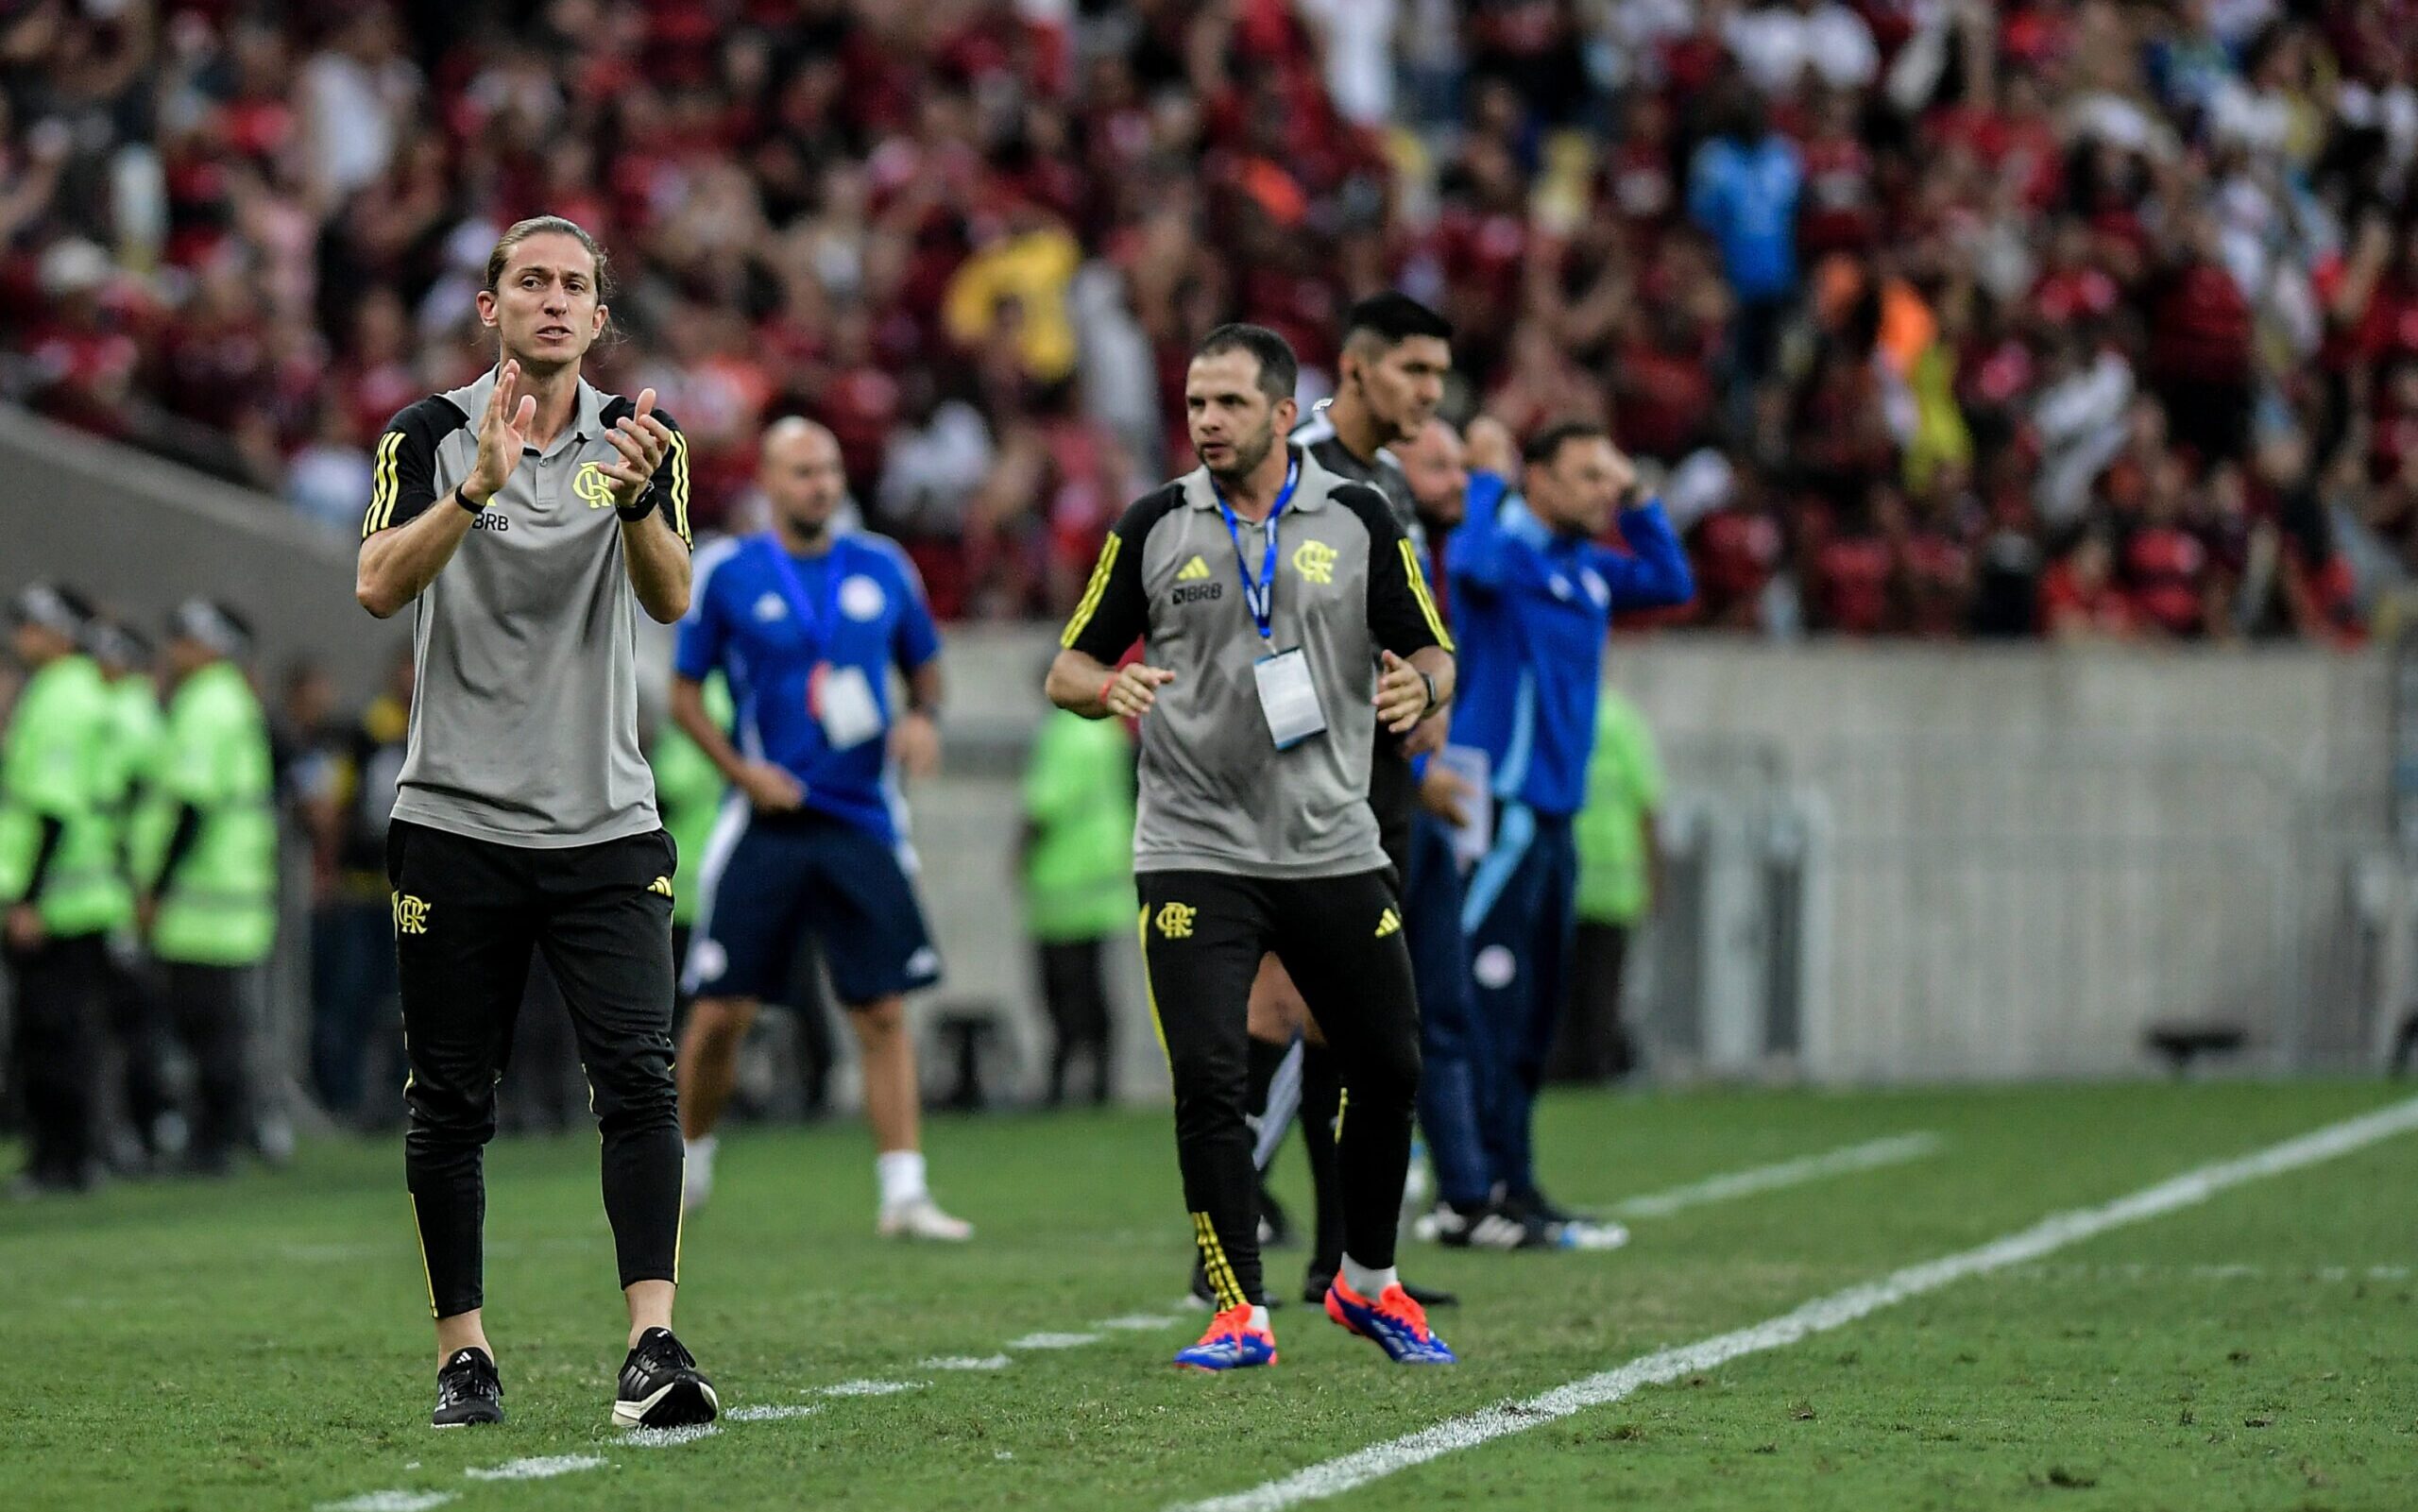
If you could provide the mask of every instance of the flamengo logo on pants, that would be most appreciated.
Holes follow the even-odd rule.
[[[431,909],[429,903],[414,895],[399,893],[394,898],[393,909],[395,925],[399,935],[425,935]]]
[[[1170,901],[1159,910],[1156,921],[1159,931],[1166,939],[1183,939],[1191,937],[1197,910],[1194,907]]]

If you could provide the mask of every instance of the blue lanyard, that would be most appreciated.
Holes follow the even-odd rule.
[[[837,624],[839,590],[842,577],[836,558],[839,545],[835,542],[825,557],[824,602],[819,611],[809,600],[794,561],[775,535],[760,536],[783,586],[784,594],[805,633],[811,655],[822,660],[826,628]]]
[[[1278,520],[1296,490],[1300,474],[1299,457],[1290,458],[1285,484],[1265,522],[1266,539],[1262,565],[1256,586],[1252,578],[1241,548],[1237,517],[1216,484],[1211,484],[1232,541],[1248,611],[1262,639],[1272,642],[1272,587],[1279,550]]]

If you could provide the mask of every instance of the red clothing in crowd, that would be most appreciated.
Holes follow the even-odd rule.
[[[2174,637],[2193,637],[2205,632],[2204,595],[2209,569],[2209,554],[2204,543],[2191,532],[2171,524],[2149,525],[2130,534],[2121,550],[2120,573],[2142,620]]]
[[[1879,535],[1834,535],[1822,545],[1814,555],[1813,595],[1818,627],[1840,633],[1867,636],[1884,633],[1891,625],[1891,590],[1895,555],[1889,542]]]

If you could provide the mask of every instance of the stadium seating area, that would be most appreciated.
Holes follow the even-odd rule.
[[[367,443],[396,408],[482,365],[470,297],[497,229],[541,210],[577,217],[615,250],[621,339],[598,376],[625,390],[652,383],[693,437],[700,517],[741,518],[758,422],[802,410],[834,428],[866,517],[910,542],[945,615],[1013,619],[1063,611],[1121,502],[1186,460],[1178,396],[1188,342],[1232,316],[1283,330],[1320,383],[1343,304],[1390,283],[1444,307],[1460,329],[1458,415],[1481,406],[1519,428],[1592,412],[1663,472],[1705,588],[1688,621],[1776,634],[2358,638],[2369,605],[2418,565],[2418,88],[2407,0],[2342,3],[1598,0],[550,0],[546,5],[18,0],[0,7],[0,392],[54,416],[281,491],[298,510],[349,527],[368,489]]]

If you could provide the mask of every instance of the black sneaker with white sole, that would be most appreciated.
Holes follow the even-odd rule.
[[[1439,1200],[1432,1215],[1437,1241],[1445,1247],[1502,1250],[1552,1248],[1554,1241],[1543,1221],[1491,1202],[1465,1209],[1446,1200]]]
[[[719,1400],[709,1381],[697,1369],[695,1359],[667,1328],[648,1329],[630,1351],[619,1378],[618,1397],[611,1415],[619,1426],[661,1428],[701,1424],[712,1421],[719,1412]]]
[[[432,1426],[441,1428],[502,1422],[503,1419],[500,1377],[492,1358],[484,1351],[466,1347],[451,1355],[439,1369],[436,1404],[432,1416]]]

